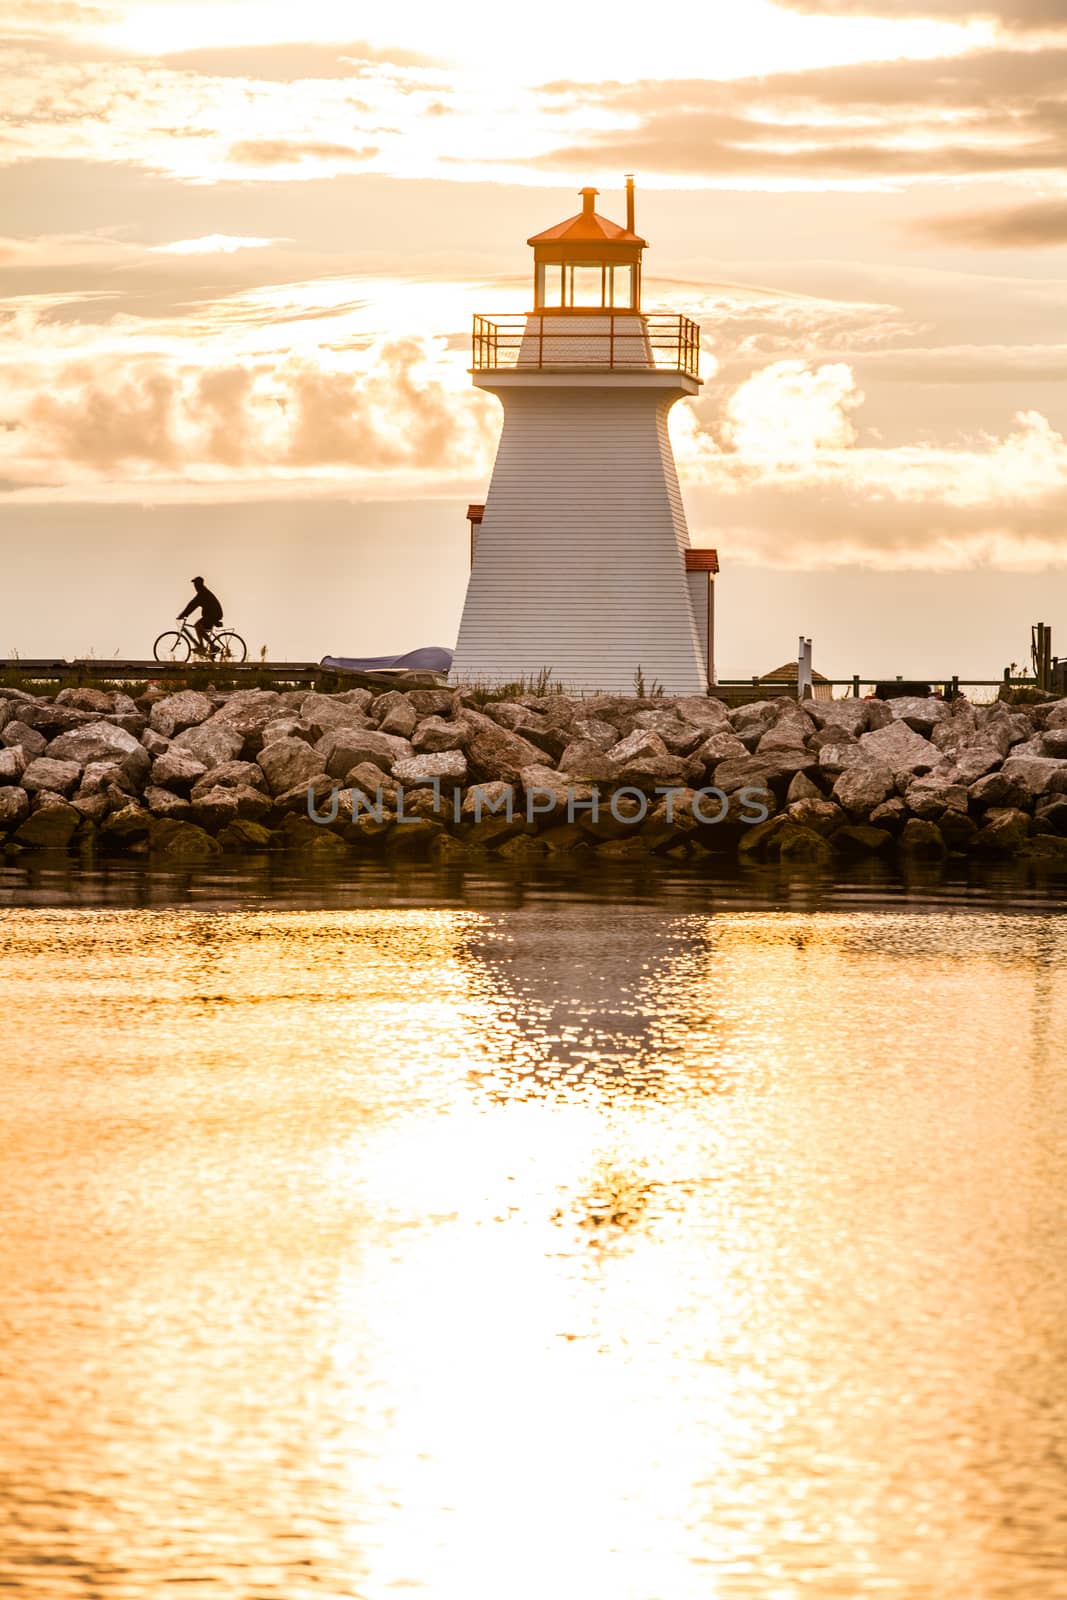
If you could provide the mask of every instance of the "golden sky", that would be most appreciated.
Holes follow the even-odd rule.
[[[622,174],[638,172],[638,228],[650,241],[644,299],[702,322],[704,392],[673,414],[676,449],[695,543],[718,544],[725,568],[826,573],[1057,572],[1067,565],[1067,0],[685,0],[661,14],[542,0],[534,28],[499,0],[369,6],[342,0],[139,0],[83,6],[74,0],[0,0],[0,534],[21,590],[0,603],[0,650],[88,649],[88,637],[45,639],[23,625],[48,575],[33,528],[50,532],[67,563],[98,534],[103,506],[142,548],[165,507],[180,603],[190,561],[236,586],[249,558],[237,535],[257,505],[269,571],[285,574],[289,607],[316,603],[293,576],[291,544],[344,505],[375,604],[333,614],[331,638],[290,629],[290,654],[452,642],[462,592],[463,506],[483,496],[499,426],[497,403],[469,386],[470,313],[519,309],[529,302],[529,234],[575,212],[582,183],[601,188],[600,211],[620,217]],[[431,596],[412,595],[407,572],[435,550]],[[262,631],[279,639],[282,613],[264,586]],[[128,606],[156,607],[148,585],[129,588]],[[144,648],[135,626],[122,648]]]

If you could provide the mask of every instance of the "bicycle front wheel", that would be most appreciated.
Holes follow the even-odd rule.
[[[222,661],[239,662],[245,662],[247,655],[247,646],[242,637],[231,631],[224,631],[216,636],[215,642],[218,652],[217,659]]]
[[[179,631],[169,631],[162,634],[156,639],[153,649],[154,659],[159,662],[183,663],[188,661],[190,654],[190,642],[186,635]]]

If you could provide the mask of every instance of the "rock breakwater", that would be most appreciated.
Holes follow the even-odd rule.
[[[196,863],[230,852],[288,849],[327,859],[373,853],[450,859],[484,851],[510,860],[585,851],[609,858],[736,853],[742,861],[814,863],[876,855],[937,862],[950,856],[1027,857],[1067,870],[1067,699],[1024,707],[917,699],[804,702],[778,698],[730,709],[712,697],[529,696],[494,702],[455,690],[212,693],[152,686],[141,696],[81,687],[49,697],[0,688],[0,847],[8,857],[39,849],[159,857]]]

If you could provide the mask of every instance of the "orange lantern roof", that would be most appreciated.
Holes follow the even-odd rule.
[[[591,187],[580,190],[583,200],[583,208],[581,212],[529,238],[527,242],[531,245],[568,243],[595,244],[609,243],[647,248],[647,241],[629,228],[621,226],[595,212],[593,202],[599,191]]]

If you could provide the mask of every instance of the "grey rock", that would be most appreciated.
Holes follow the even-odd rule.
[[[706,766],[714,767],[721,761],[744,757],[749,753],[746,746],[726,724],[722,730],[711,734],[693,752],[693,758],[700,761]]]
[[[727,708],[723,702],[713,697],[693,696],[682,696],[673,702],[673,711],[680,718],[707,733],[711,733],[723,730],[729,726]]]
[[[1005,807],[1024,808],[1031,803],[1032,797],[1029,787],[1019,779],[1008,776],[997,770],[980,778],[970,786],[970,798],[979,809]]]
[[[146,807],[153,816],[172,817],[179,819],[188,818],[191,808],[188,800],[166,788],[149,785],[145,790],[143,799]]]
[[[154,759],[163,754],[170,746],[170,740],[164,736],[149,728],[144,731],[140,737],[141,744],[151,758]]]
[[[574,742],[587,743],[595,746],[603,753],[619,741],[618,730],[610,723],[597,717],[576,718],[572,730]]]
[[[240,731],[226,725],[212,722],[185,730],[176,736],[173,745],[187,750],[209,770],[238,758],[242,751],[244,740]]]
[[[187,793],[194,783],[204,776],[207,771],[205,764],[187,750],[177,747],[172,747],[156,759],[151,770],[152,784],[160,788],[174,790],[180,793]]]
[[[29,760],[45,752],[48,742],[45,736],[19,719],[15,719],[8,722],[0,733],[0,743],[9,748],[20,746]]]
[[[889,710],[894,720],[902,721],[917,733],[928,737],[935,727],[949,716],[949,709],[945,702],[932,697],[912,697],[902,696],[888,702]]]
[[[859,741],[859,746],[866,759],[889,768],[899,784],[904,776],[921,774],[936,767],[943,757],[936,746],[909,727],[903,720],[897,720],[890,725],[862,735]]]
[[[1011,755],[1004,763],[1000,773],[1007,779],[1016,781],[1024,787],[1032,798],[1052,793],[1067,793],[1067,761],[1049,757]]]
[[[50,791],[65,797],[69,796],[80,781],[82,769],[77,762],[57,760],[47,757],[38,757],[26,767],[21,780],[22,787],[31,795],[40,791]]]
[[[831,835],[848,820],[841,806],[823,798],[807,798],[789,804],[785,813],[793,823],[827,837]]]
[[[94,761],[109,760],[121,765],[134,778],[143,781],[150,769],[151,759],[138,738],[127,730],[106,721],[96,721],[55,737],[48,746],[48,755],[53,759],[73,761],[84,767]]]
[[[543,764],[545,752],[522,737],[496,725],[489,719],[468,711],[465,715],[472,728],[466,744],[466,753],[472,778],[477,782],[503,781],[518,784],[521,780],[521,772],[526,767]]]
[[[305,695],[300,705],[300,718],[309,725],[313,738],[318,739],[329,730],[342,727],[357,728],[368,728],[372,726],[371,720],[363,711],[358,703],[353,703],[319,693],[313,692]]]
[[[267,782],[258,762],[232,761],[205,772],[193,782],[192,799],[198,798],[198,791],[216,787],[230,788],[251,787],[266,792]]]
[[[55,697],[55,705],[60,706],[68,706],[76,710],[92,712],[99,716],[105,716],[115,710],[115,697],[112,692],[86,687],[73,687],[61,690]],[[130,709],[135,711],[136,707],[130,701]]]
[[[892,719],[892,714],[883,702],[852,698],[829,701],[812,700],[806,703],[807,713],[819,728],[836,728],[844,731],[856,738],[863,733],[888,724]]]
[[[316,743],[315,752],[320,759],[320,765],[334,777],[343,778],[352,767],[367,762],[380,766],[384,772],[391,772],[395,762],[410,759],[414,754],[413,747],[407,739],[373,730],[349,727],[331,729]]]
[[[940,774],[935,771],[925,776],[914,779],[906,788],[904,798],[909,810],[916,816],[930,820],[940,820],[944,813],[949,810],[965,813],[968,809],[969,792],[967,787],[951,781],[953,774]]]
[[[833,793],[834,799],[853,816],[869,817],[874,810],[894,794],[895,782],[893,774],[889,768],[878,765],[862,765],[852,767],[842,772],[834,784]]]
[[[66,849],[83,819],[76,809],[67,802],[57,796],[54,803],[37,810],[17,827],[14,837],[19,843],[32,848],[50,849]]]
[[[156,702],[151,709],[149,723],[152,730],[170,739],[187,729],[200,725],[212,717],[216,709],[212,699],[196,690],[183,690]]]
[[[29,798],[22,788],[9,785],[0,785],[0,829],[12,829],[22,823],[29,816]]]
[[[0,785],[8,785],[19,782],[27,765],[26,754],[21,746],[17,745],[10,748],[0,748]]]
[[[858,742],[824,744],[817,751],[819,770],[834,778],[847,771],[854,769],[865,770],[871,766],[871,758],[866,757]]]
[[[449,749],[463,749],[470,734],[469,725],[461,719],[455,721],[432,715],[418,723],[411,738],[413,750],[417,753],[432,753]]]
[[[326,764],[323,755],[299,739],[282,739],[263,747],[257,759],[272,795],[278,796],[321,775]]]
[[[594,782],[606,782],[618,778],[619,766],[605,754],[598,745],[590,741],[581,740],[567,746],[560,760],[560,771],[572,778]]]
[[[423,754],[396,761],[393,766],[393,776],[399,785],[414,787],[439,781],[453,785],[465,783],[468,771],[466,758],[462,751],[457,750]]]
[[[660,736],[653,730],[645,728],[637,728],[609,749],[606,753],[609,759],[621,767],[635,761],[647,759],[669,759],[669,751]]]
[[[418,721],[417,715],[407,696],[397,690],[380,696],[373,707],[379,731],[411,740]]]

